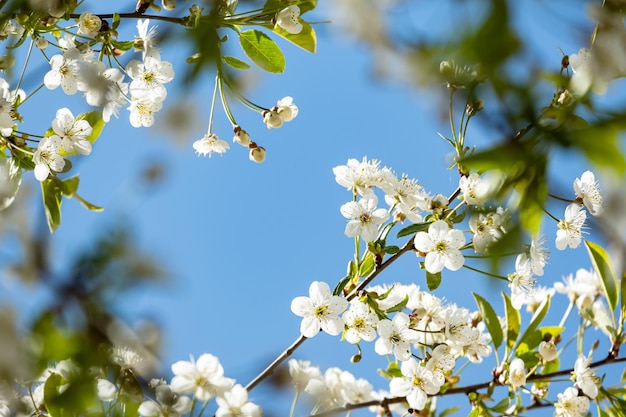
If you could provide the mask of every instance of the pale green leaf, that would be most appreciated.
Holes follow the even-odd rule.
[[[502,293],[504,301],[505,312],[506,322],[506,342],[507,354],[514,345],[518,337],[520,332],[521,320],[520,314],[518,310],[514,308],[509,297],[506,293]]]
[[[436,273],[434,274],[427,271],[426,272],[426,276],[427,286],[430,291],[434,291],[435,290],[440,286],[441,282],[442,276],[441,272]]]
[[[240,43],[242,48],[246,54],[253,62],[266,71],[273,73],[282,73],[285,68],[285,59],[283,54],[278,46],[269,36],[262,32],[257,30],[247,30],[239,34]]]
[[[503,333],[501,325],[497,315],[495,311],[488,301],[476,293],[473,293],[475,299],[484,321],[488,331],[489,331],[493,343],[496,350],[500,346],[503,340]]]
[[[235,69],[242,70],[248,70],[252,67],[247,63],[237,58],[232,56],[223,56],[222,58],[224,63]]]
[[[316,53],[317,40],[315,31],[309,23],[301,20],[302,27],[302,31],[297,34],[292,34],[279,27],[274,27],[272,30],[277,34],[295,45],[308,52],[312,53]]]
[[[611,311],[614,312],[618,303],[618,282],[609,255],[601,246],[587,240],[584,241],[587,248],[589,256],[595,271],[602,283]]]

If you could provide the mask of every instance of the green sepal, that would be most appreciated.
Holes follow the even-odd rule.
[[[587,240],[585,240],[585,244],[594,269],[599,278],[602,283],[611,312],[614,312],[617,306],[619,294],[618,285],[618,281],[616,277],[612,263],[608,254],[601,246]]]
[[[405,228],[401,229],[397,234],[396,237],[399,238],[406,236],[411,235],[418,232],[428,230],[429,226],[430,226],[431,222],[424,222],[422,223],[417,223],[410,225]]]
[[[503,330],[497,315],[495,311],[488,301],[476,293],[473,293],[476,302],[491,338],[495,351],[500,346],[503,340]]]
[[[426,278],[427,286],[430,291],[434,291],[435,290],[440,286],[442,277],[441,271],[434,274],[427,271],[426,272]]]
[[[235,69],[240,70],[248,70],[252,67],[247,63],[237,58],[232,56],[223,56],[222,59],[224,63]]]
[[[239,33],[240,45],[246,54],[257,66],[266,71],[272,73],[282,73],[285,68],[285,58],[279,46],[265,33],[258,30],[247,30]]]

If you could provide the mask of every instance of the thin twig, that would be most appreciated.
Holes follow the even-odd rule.
[[[290,346],[284,351],[262,372],[253,379],[245,388],[248,392],[250,391],[261,382],[274,372],[274,370],[300,346],[307,338],[301,334],[298,339]]]

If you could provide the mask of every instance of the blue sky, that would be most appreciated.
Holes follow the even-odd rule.
[[[268,151],[265,164],[250,163],[245,149],[235,145],[223,156],[208,158],[195,156],[191,144],[206,132],[213,78],[210,74],[187,93],[172,83],[165,109],[180,105],[192,112],[195,126],[182,134],[185,142],[170,140],[161,129],[133,129],[124,114],[106,127],[91,156],[74,164],[81,176],[80,195],[106,209],[101,213],[86,212],[75,200],[64,202],[62,227],[52,236],[54,264],[62,271],[67,257],[90,243],[90,236],[108,228],[120,218],[137,238],[139,247],[166,267],[171,278],[164,286],[144,287],[121,298],[114,308],[131,323],[141,316],[155,321],[163,329],[163,367],[166,374],[172,362],[209,352],[219,357],[227,374],[244,384],[299,335],[299,319],[289,311],[291,298],[307,294],[310,281],[321,280],[333,286],[343,275],[354,243],[343,235],[345,220],[338,210],[352,195],[335,183],[332,168],[346,163],[348,158],[375,158],[396,171],[418,179],[430,193],[450,194],[459,183],[456,170],[448,170],[450,150],[436,132],[448,133],[444,103],[434,91],[444,86],[419,90],[402,81],[376,78],[373,70],[375,58],[365,45],[347,37],[336,23],[319,26],[318,54],[311,55],[282,42],[288,63],[284,75],[254,73],[247,97],[268,107],[283,96],[292,95],[300,110],[298,117],[280,129],[268,131],[259,117],[236,105],[233,109],[240,124]],[[564,35],[562,25],[549,10],[548,2],[532,2],[538,9],[519,10],[516,19],[525,32],[544,45],[528,52],[533,62],[554,68],[561,59],[557,47],[575,53],[585,42],[575,30]],[[335,365],[371,380],[377,388],[388,385],[364,364],[352,365],[348,360],[357,349],[321,334],[298,350],[294,357],[308,359],[323,369]],[[484,277],[466,272],[444,274],[443,284],[435,294],[474,310],[470,290],[494,298],[497,311],[501,311],[499,291],[506,288]],[[554,253],[541,284],[549,285],[579,267],[589,267],[583,248],[565,254]],[[414,255],[408,254],[382,276],[382,282],[414,282],[425,288],[424,276]],[[555,157],[557,179],[571,195],[571,181],[588,168],[577,156]],[[164,166],[164,181],[154,188],[144,189],[136,178],[151,162]],[[29,104],[29,112],[41,111],[44,125],[53,119],[56,108],[51,108],[45,98],[63,98],[62,92],[40,91],[41,101]],[[424,18],[425,28],[433,26],[441,11],[425,5],[424,9],[395,18],[412,20]],[[213,130],[229,143],[233,133],[221,109],[217,109]],[[476,124],[470,128],[470,142],[481,144],[500,138]],[[163,58],[171,61],[182,76],[185,56],[163,47]],[[366,363],[384,367],[386,361],[365,344]],[[316,14],[320,21],[334,18],[327,7]],[[555,227],[550,223],[545,231],[553,243]],[[40,222],[43,214],[39,208],[31,215]],[[73,109],[78,112],[80,100],[72,100]]]

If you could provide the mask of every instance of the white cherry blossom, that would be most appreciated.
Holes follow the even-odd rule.
[[[70,110],[66,108],[58,109],[55,118],[52,122],[52,128],[55,133],[61,140],[62,146],[66,152],[70,153],[75,151],[83,155],[89,155],[92,150],[92,145],[86,138],[92,134],[92,128],[87,120],[76,120]]]
[[[61,146],[61,139],[56,135],[51,135],[53,136],[45,137],[39,142],[38,147],[33,156],[33,161],[35,164],[34,174],[37,180],[42,181],[46,180],[52,171],[57,172],[62,171],[65,165],[65,161],[59,154]]]
[[[228,391],[224,392],[222,396],[217,397],[216,401],[219,407],[215,413],[215,417],[260,417],[262,413],[261,407],[253,403],[248,401],[248,392],[241,385],[236,384]]]
[[[289,122],[293,120],[298,114],[298,108],[293,102],[293,98],[290,96],[286,96],[278,101],[275,110],[284,122]]]
[[[462,267],[464,263],[464,258],[459,249],[465,244],[465,237],[462,231],[453,229],[443,220],[437,220],[429,226],[428,232],[421,232],[417,233],[414,239],[415,248],[420,252],[425,253],[425,267],[427,271],[434,274],[440,272],[445,268],[455,271]]]
[[[340,185],[362,196],[373,194],[372,187],[377,186],[381,181],[381,177],[380,162],[376,160],[368,160],[364,157],[362,161],[354,159],[349,159],[346,165],[341,165],[333,168],[336,182]]]
[[[558,357],[558,351],[555,344],[552,340],[547,341],[543,340],[545,341],[540,342],[538,349],[540,355],[542,360],[548,362],[552,361]]]
[[[212,134],[205,134],[202,138],[197,140],[193,143],[193,147],[198,155],[202,154],[202,155],[206,156],[208,154],[210,158],[213,153],[222,154],[226,152],[231,146],[225,141],[218,138],[216,134],[210,133]]]
[[[131,126],[138,128],[141,127],[151,127],[154,123],[155,119],[154,114],[160,110],[163,106],[162,102],[146,99],[140,100],[133,97],[130,102],[130,106],[126,109],[130,110],[129,119]]]
[[[536,281],[533,276],[531,269],[531,263],[526,254],[519,254],[516,259],[516,265],[515,272],[508,275],[509,282],[509,286],[511,289],[511,303],[515,309],[519,310],[525,302],[527,296],[533,293]]]
[[[354,344],[363,340],[370,342],[376,338],[376,327],[379,321],[378,317],[374,312],[370,310],[368,305],[359,301],[353,301],[350,305],[350,309],[344,313],[342,317],[347,328],[345,335],[346,342]]]
[[[198,358],[196,362],[193,358],[189,361],[178,361],[171,365],[171,369],[174,376],[171,381],[171,387],[174,392],[181,394],[193,394],[201,402],[207,401],[217,395],[221,395],[232,387],[234,382],[232,379],[224,377],[223,367],[215,356],[205,353]]]
[[[78,90],[79,73],[81,69],[80,64],[80,52],[75,48],[70,48],[62,54],[58,54],[51,57],[50,62],[51,70],[47,72],[44,78],[44,84],[48,89],[53,90],[61,86],[65,94],[71,95],[75,94]]]
[[[103,119],[107,124],[110,120],[111,116],[119,117],[119,109],[126,101],[125,94],[128,89],[128,84],[124,82],[124,75],[118,68],[106,68],[103,62],[97,61],[83,62],[80,73],[80,81],[78,85],[78,89],[83,92],[87,103],[92,106],[101,107]]]
[[[582,240],[582,228],[586,219],[586,211],[578,203],[572,203],[567,206],[565,212],[565,219],[559,221],[557,225],[558,227],[556,238],[555,245],[558,250],[563,250],[568,246],[573,249],[577,248],[580,244]]]
[[[598,379],[595,374],[595,371],[588,367],[592,357],[585,357],[581,356],[577,358],[574,366],[573,377],[576,387],[583,391],[583,393],[593,400],[598,396],[598,387],[597,385]]]
[[[296,5],[291,5],[278,12],[275,18],[276,26],[280,27],[286,31],[291,34],[297,34],[301,32],[303,28],[302,24],[299,20],[300,12],[300,8]]]
[[[159,54],[154,51],[150,54],[146,54],[143,61],[131,60],[127,65],[126,70],[129,76],[133,81],[130,83],[129,90],[132,96],[138,99],[148,99],[154,101],[164,101],[167,95],[167,91],[164,84],[168,83],[173,80],[175,74],[171,63],[161,60]]]
[[[408,360],[411,356],[411,344],[419,339],[419,333],[413,329],[409,328],[410,324],[410,320],[408,315],[402,312],[397,312],[394,316],[392,320],[386,319],[381,320],[378,324],[377,329],[380,337],[375,341],[375,352],[381,355],[393,354],[399,361]]]
[[[578,396],[578,389],[569,386],[564,392],[557,395],[558,400],[555,404],[554,417],[581,417],[585,416],[589,408],[590,404],[589,398],[585,396]]]
[[[378,226],[386,221],[390,215],[384,208],[377,208],[378,201],[374,195],[364,197],[357,202],[352,201],[344,204],[340,207],[341,214],[349,220],[345,228],[345,236],[352,237],[360,236],[366,242],[370,242],[376,239],[378,232]]]
[[[601,214],[603,210],[602,204],[603,202],[602,196],[599,190],[599,186],[592,171],[585,171],[580,178],[576,178],[573,185],[578,201],[581,201],[593,216],[597,216]]]
[[[525,364],[523,360],[519,358],[515,358],[509,365],[509,383],[514,390],[515,390],[526,383]]]
[[[348,306],[348,300],[339,296],[332,295],[329,285],[324,282],[314,281],[309,288],[309,297],[301,296],[294,298],[291,304],[291,309],[294,314],[303,318],[300,328],[301,334],[309,338],[314,336],[322,330],[331,335],[335,336],[341,333],[344,329],[344,321],[338,316],[345,311]]]
[[[441,374],[432,372],[425,366],[423,366],[412,358],[401,363],[402,378],[393,378],[390,382],[390,393],[396,397],[405,397],[410,407],[417,410],[423,410],[429,395],[436,395],[439,391],[445,380]]]

